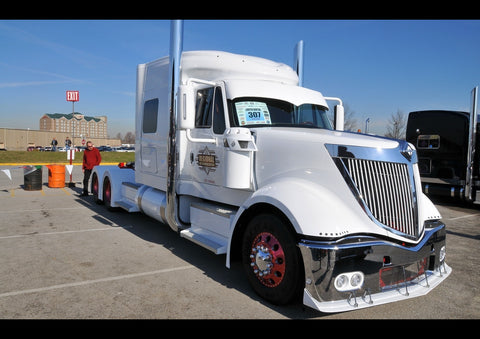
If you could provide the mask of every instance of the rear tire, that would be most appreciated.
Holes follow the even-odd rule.
[[[111,200],[112,192],[110,180],[107,176],[104,181],[103,190],[103,201],[106,207],[109,211],[115,211],[118,209],[116,208],[111,206]]]
[[[91,190],[94,200],[97,204],[101,204],[104,202],[98,198],[99,194],[99,184],[98,177],[96,173],[94,173],[92,177]]]
[[[242,258],[243,266],[250,284],[256,293],[264,299],[274,304],[281,305],[290,303],[300,296],[304,286],[304,269],[300,251],[296,243],[295,237],[288,229],[288,224],[281,218],[273,214],[261,214],[253,218],[248,224],[243,237],[242,248]]]

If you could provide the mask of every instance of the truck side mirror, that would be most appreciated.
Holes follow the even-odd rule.
[[[193,129],[195,126],[195,106],[194,87],[190,85],[184,85],[180,86],[178,102],[180,108],[177,116],[178,128],[184,130],[189,129]]]
[[[341,105],[336,105],[334,109],[334,125],[335,130],[342,131],[344,130],[344,107]]]

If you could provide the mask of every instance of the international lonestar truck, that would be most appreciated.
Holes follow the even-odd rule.
[[[471,203],[480,204],[480,125],[478,121],[477,105],[478,87],[472,89],[471,112],[440,110],[417,111],[409,113],[406,134],[406,140],[415,145],[417,149],[419,168],[423,190],[428,195],[447,196],[464,200]]]
[[[131,212],[139,211],[169,226],[181,236],[218,254],[226,254],[226,267],[235,259],[241,260],[252,288],[263,298],[275,304],[284,304],[303,296],[303,303],[324,313],[358,309],[426,294],[446,278],[452,270],[445,262],[446,231],[439,212],[422,192],[415,148],[403,141],[343,132],[343,110],[339,99],[327,98],[318,92],[299,86],[302,70],[299,65],[296,72],[287,65],[260,58],[214,51],[182,51],[183,23],[172,22],[171,56],[137,66],[135,169],[113,166],[96,166],[93,172],[91,189],[96,200],[112,208],[120,207]],[[327,117],[327,99],[337,101],[335,130]]]

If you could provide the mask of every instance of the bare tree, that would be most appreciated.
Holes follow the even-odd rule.
[[[127,132],[124,137],[123,140],[124,143],[129,144],[134,144],[135,142],[135,134],[131,132]]]
[[[387,128],[387,132],[384,136],[391,138],[398,139],[405,139],[405,138],[407,119],[405,114],[399,110],[398,109],[396,113],[392,113],[388,122]]]
[[[127,144],[134,144],[135,142],[135,134],[132,132],[127,132],[124,137],[119,131],[116,135],[116,138],[120,140],[122,143]]]
[[[347,131],[356,131],[357,127],[357,121],[355,117],[354,118],[355,112],[350,110],[349,106],[346,103],[344,106],[345,117],[344,118],[344,130]]]

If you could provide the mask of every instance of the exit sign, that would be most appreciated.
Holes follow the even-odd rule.
[[[79,91],[66,91],[66,100],[68,101],[72,101],[74,102],[79,101]]]

